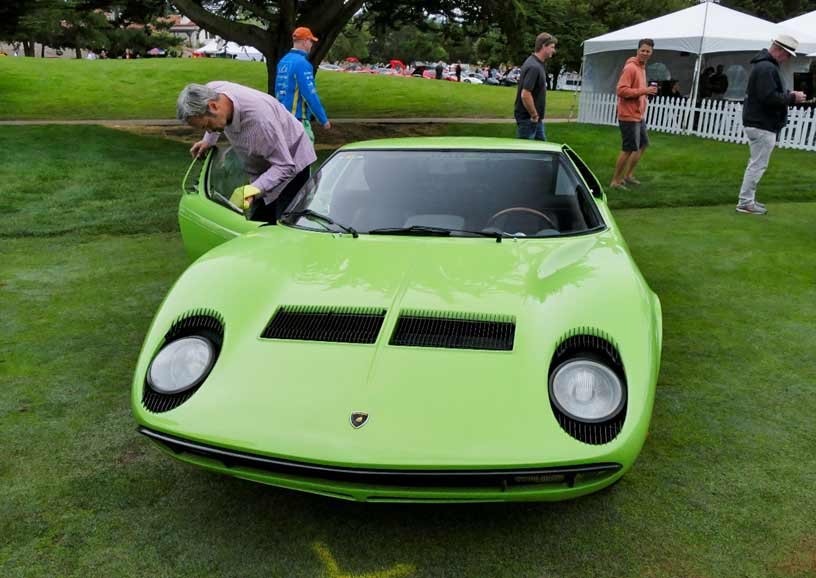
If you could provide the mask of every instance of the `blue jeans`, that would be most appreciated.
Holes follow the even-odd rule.
[[[531,140],[535,140],[546,141],[546,136],[543,121],[539,120],[536,124],[529,120],[517,120],[517,138]]]

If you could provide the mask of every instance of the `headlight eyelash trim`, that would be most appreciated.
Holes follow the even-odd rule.
[[[607,333],[592,327],[579,327],[562,336],[551,360],[548,381],[548,390],[552,411],[561,428],[574,439],[592,445],[600,445],[608,443],[615,439],[622,429],[625,420],[628,401],[624,402],[619,412],[609,420],[597,423],[588,423],[577,420],[563,413],[552,399],[550,389],[555,369],[563,363],[582,353],[594,354],[604,359],[609,368],[617,374],[624,390],[624,397],[628,400],[625,371],[617,345]]]
[[[215,353],[214,366],[217,361],[225,333],[225,324],[221,314],[211,309],[199,308],[188,311],[182,314],[175,319],[166,333],[162,344],[159,350],[171,342],[187,336],[200,335],[208,339],[212,342]],[[145,376],[143,387],[142,403],[143,407],[152,413],[162,413],[177,408],[188,400],[201,387],[202,383],[192,388],[176,394],[162,394],[150,387]]]

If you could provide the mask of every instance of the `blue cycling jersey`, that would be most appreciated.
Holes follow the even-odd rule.
[[[309,112],[313,113],[321,124],[325,124],[329,121],[318,96],[314,81],[314,70],[312,64],[308,61],[306,51],[292,49],[278,62],[275,86],[275,97],[299,120],[309,119]]]

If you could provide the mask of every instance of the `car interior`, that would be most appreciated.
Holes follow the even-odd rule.
[[[506,233],[511,235],[544,237],[578,233],[596,228],[602,221],[567,159],[556,153],[535,153],[504,151],[435,151],[414,149],[342,152],[331,158],[306,186],[306,194],[295,200],[298,209],[310,208],[362,233],[381,228],[431,227],[457,230]],[[208,197],[233,211],[242,212],[228,200],[234,188],[249,182],[239,158],[230,147],[216,150],[208,177]]]
[[[416,155],[413,151],[396,154],[390,151],[379,151],[362,155],[349,166],[333,190],[329,205],[331,218],[362,232],[377,228],[426,226],[477,231],[497,231],[526,236],[547,236],[585,231],[598,225],[599,217],[580,201],[579,180],[566,167],[559,155],[525,155],[485,152],[445,155],[435,159],[426,154]]]

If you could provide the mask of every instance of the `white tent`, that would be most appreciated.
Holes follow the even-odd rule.
[[[729,88],[724,97],[734,99],[743,99],[753,54],[768,46],[781,31],[798,37],[802,52],[816,52],[816,37],[801,32],[797,33],[785,26],[776,24],[707,1],[694,6],[620,30],[587,40],[584,44],[584,65],[582,90],[589,92],[614,93],[618,76],[627,58],[635,55],[638,39],[651,37],[655,42],[655,50],[647,73],[650,80],[679,79],[683,94],[695,97],[697,81],[703,66],[716,66],[722,64],[729,81]],[[805,70],[810,62],[805,56],[789,60],[783,68],[783,73],[790,86],[794,70]]]
[[[788,20],[780,22],[779,25],[787,28],[793,32],[795,37],[797,33],[804,35],[812,35],[814,30],[816,30],[816,11],[813,11]]]
[[[213,39],[203,46],[197,49],[196,52],[212,55],[219,54],[223,52],[223,48],[222,43],[224,42],[217,39]]]
[[[780,22],[779,25],[788,28],[793,32],[794,36],[801,35],[805,36],[814,34],[816,30],[816,11],[813,11],[788,20]],[[816,52],[808,55],[811,56],[816,56]]]
[[[793,33],[801,43],[803,51],[810,52],[816,50],[816,38],[811,31],[816,25],[816,12],[810,13],[812,23],[797,36],[791,24],[802,17],[777,24],[710,2],[705,2],[636,25],[587,40],[584,44],[584,55],[617,50],[632,49],[632,42],[642,38],[653,38],[658,49],[701,54],[748,51],[758,51],[769,46],[770,42],[780,32]]]
[[[213,56],[218,55],[222,55],[241,60],[245,60],[264,61],[262,53],[252,46],[241,46],[234,42],[226,42],[221,39],[213,39],[204,46],[198,49],[199,52]]]

